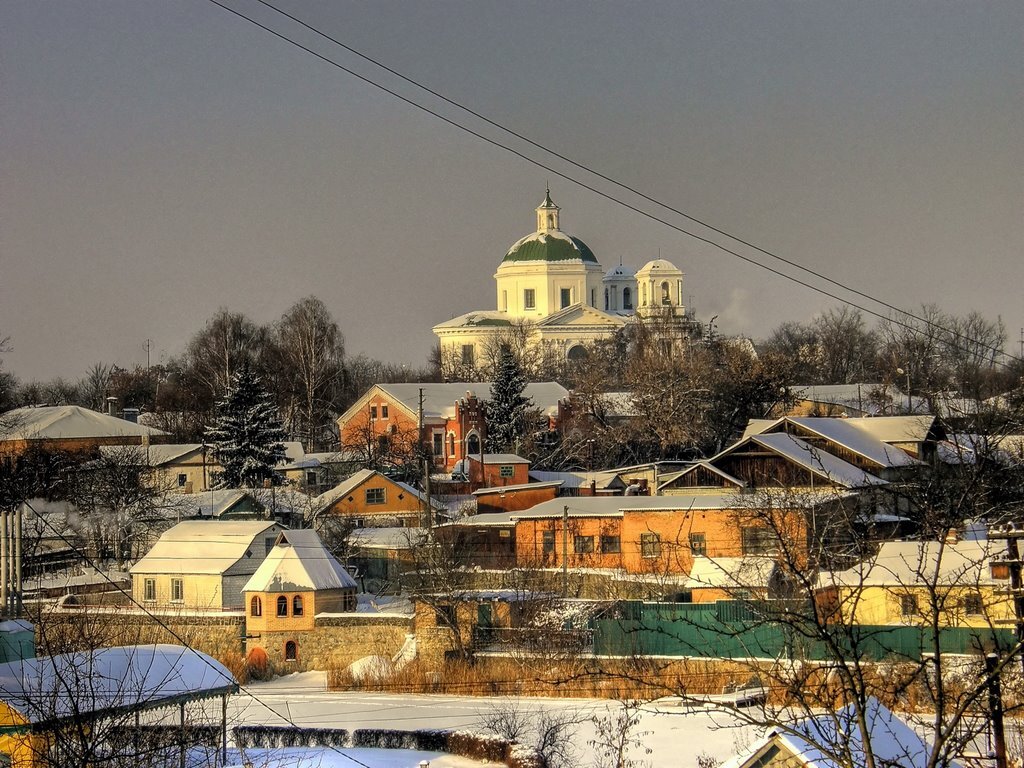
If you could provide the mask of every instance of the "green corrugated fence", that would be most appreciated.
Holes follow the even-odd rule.
[[[622,607],[621,618],[594,621],[594,650],[596,654],[618,656],[638,655],[693,656],[711,658],[787,658],[823,660],[834,656],[821,641],[804,638],[792,626],[771,622],[773,606],[769,603],[752,603],[737,601],[723,601],[709,604],[661,603],[632,603]],[[909,626],[860,626],[837,630],[833,636],[846,653],[869,659],[918,658],[935,650],[934,635],[929,628]],[[1012,630],[980,628],[953,627],[939,629],[939,646],[942,653],[969,654],[1010,647],[1015,642]]]

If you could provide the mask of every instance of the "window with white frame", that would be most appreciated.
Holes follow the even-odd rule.
[[[386,488],[367,488],[365,491],[365,502],[369,505],[376,505],[386,503]]]
[[[536,309],[536,298],[535,289],[529,288],[531,289],[524,289],[524,309]]]
[[[183,580],[180,578],[171,578],[171,602],[183,602]]]

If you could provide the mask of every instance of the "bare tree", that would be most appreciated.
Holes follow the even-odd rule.
[[[268,332],[266,328],[259,326],[243,314],[221,309],[207,323],[204,329],[195,334],[189,342],[185,356],[186,375],[206,391],[206,399],[211,403],[227,391],[233,376],[245,363],[258,370],[267,348]]]
[[[295,303],[284,315],[275,328],[275,354],[287,402],[284,411],[289,432],[301,439],[309,451],[332,442],[330,415],[339,406],[344,384],[344,339],[336,322],[320,299],[310,296]]]

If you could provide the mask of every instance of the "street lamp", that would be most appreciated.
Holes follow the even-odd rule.
[[[901,366],[896,369],[897,374],[906,376],[906,387],[908,407],[908,415],[913,413],[911,390],[911,374],[910,375],[909,365],[906,371]]]

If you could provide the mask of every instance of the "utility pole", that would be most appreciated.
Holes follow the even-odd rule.
[[[563,506],[562,527],[563,561],[562,566],[562,588],[563,598],[568,598],[568,505]]]
[[[147,367],[146,365],[147,372],[151,369],[151,359],[152,339],[146,339],[144,346],[146,350],[147,356]]]
[[[998,655],[994,653],[987,653],[985,663],[988,687],[989,712],[993,732],[995,768],[1008,768],[1003,713]]]
[[[421,467],[423,472],[424,496],[422,500],[422,519],[423,527],[428,529],[432,527],[429,493],[429,484],[430,458],[424,445],[423,424],[423,406],[424,390],[421,386],[418,391],[418,431],[417,438],[418,446],[422,456],[422,462]]]

